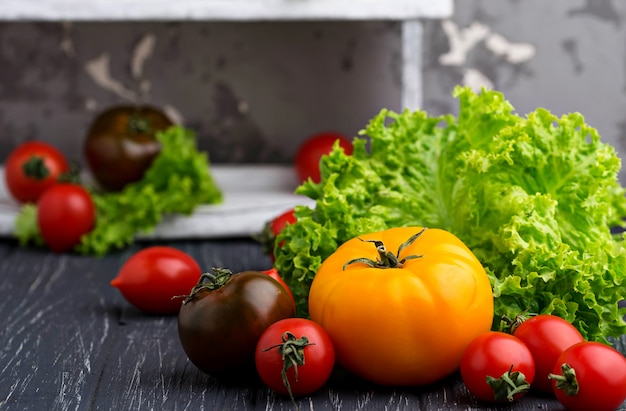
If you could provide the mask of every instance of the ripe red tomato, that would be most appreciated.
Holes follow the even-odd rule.
[[[296,222],[295,211],[293,208],[282,213],[273,219],[270,223],[269,227],[274,237],[276,237],[284,228],[288,224],[292,224]]]
[[[550,376],[557,399],[570,411],[612,411],[618,408],[626,399],[626,358],[618,351],[607,345],[597,342],[591,342],[583,341],[572,346],[565,350],[559,357]]]
[[[20,145],[9,154],[5,164],[5,180],[7,188],[12,196],[20,203],[36,202],[44,191],[56,183],[60,175],[69,171],[69,164],[64,155],[52,145],[38,141],[29,141]]]
[[[59,253],[68,251],[80,243],[81,237],[91,231],[95,223],[96,216],[95,207],[91,197],[87,190],[78,184],[66,183],[58,183],[45,191],[41,196],[37,204],[37,220],[40,233],[48,247],[53,251]]]
[[[294,312],[296,310],[296,306],[294,297],[292,292],[290,288],[282,278],[274,266],[270,269],[262,271],[265,274],[276,280],[280,285],[282,285],[290,297],[293,303],[294,308]]]
[[[202,273],[200,266],[190,255],[176,248],[165,246],[153,246],[141,250],[131,256],[123,265],[118,274],[110,283],[113,287],[117,288],[128,302],[144,312],[156,314],[174,314],[178,312],[182,304],[182,299],[175,297],[187,296],[197,283]]]
[[[217,376],[229,376],[248,367],[253,367],[256,344],[264,330],[275,322],[295,315],[293,304],[284,288],[276,281],[267,275],[257,271],[247,271],[235,274],[226,269],[214,269],[214,273],[204,273],[180,308],[178,319],[178,331],[181,344],[190,361],[203,372]]]
[[[326,383],[332,372],[335,362],[335,353],[333,344],[329,335],[319,324],[307,319],[299,318],[289,318],[277,322],[269,326],[260,337],[256,347],[255,362],[258,374],[264,383],[272,390],[283,395],[288,395],[292,398],[311,394],[319,389]]]
[[[470,392],[481,400],[491,402],[512,402],[524,396],[529,390],[533,380],[535,372],[534,360],[530,351],[520,339],[509,334],[496,331],[491,331],[480,335],[470,342],[463,354],[460,367],[462,380]],[[508,383],[507,380],[513,382],[513,384]]]
[[[553,371],[554,365],[561,353],[571,346],[584,340],[583,337],[576,327],[564,319],[554,315],[548,315],[544,314],[531,317],[523,321],[520,325],[513,329],[513,335],[523,341],[532,353],[535,364],[535,376],[532,387],[541,391],[551,393],[553,389],[551,381],[548,379],[548,375]]]
[[[298,149],[295,156],[295,167],[297,176],[300,182],[304,182],[310,177],[314,183],[318,183],[321,179],[319,164],[322,156],[331,152],[336,141],[339,140],[339,144],[343,149],[346,154],[350,155],[353,151],[353,147],[351,141],[345,136],[339,133],[333,132],[324,132],[312,136],[305,141]]]

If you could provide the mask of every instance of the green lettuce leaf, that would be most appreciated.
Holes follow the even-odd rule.
[[[222,193],[210,174],[208,154],[197,151],[195,133],[178,125],[156,134],[162,146],[159,154],[140,181],[127,185],[121,192],[101,193],[92,190],[91,194],[96,208],[96,225],[90,233],[84,236],[74,251],[89,255],[103,255],[132,243],[138,234],[149,234],[167,214],[175,214],[190,215],[198,205],[218,203],[222,201]],[[43,243],[38,232],[35,219],[36,211],[23,207],[18,217],[15,233],[21,244],[33,243],[38,244]]]
[[[43,239],[40,234],[37,222],[37,206],[31,203],[27,203],[21,206],[20,212],[16,218],[14,230],[14,234],[21,246],[27,246],[31,245],[38,246],[42,246],[45,244]]]
[[[606,341],[606,337],[626,334],[625,309],[618,308],[618,302],[626,298],[626,253],[622,236],[612,233],[611,228],[623,227],[626,214],[625,192],[617,178],[621,163],[613,147],[601,141],[597,131],[586,124],[582,115],[574,113],[558,117],[540,108],[524,117],[517,115],[502,93],[484,90],[478,94],[465,87],[457,87],[454,94],[459,100],[459,116],[430,116],[422,111],[396,113],[385,110],[372,119],[354,142],[354,154],[348,157],[338,147],[321,161],[322,181],[318,184],[306,182],[296,190],[316,201],[315,209],[297,207],[297,222],[287,227],[276,240],[283,245],[275,249],[276,265],[296,296],[300,315],[307,316],[306,303],[310,284],[322,261],[344,242],[358,235],[397,226],[427,226],[449,230],[465,242],[485,266],[492,284],[495,300],[494,328],[499,328],[502,315],[512,317],[525,310],[536,313],[552,313],[572,321],[588,339]]]

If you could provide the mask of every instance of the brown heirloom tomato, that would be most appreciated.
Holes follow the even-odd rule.
[[[402,227],[364,235],[347,241],[322,263],[312,283],[309,298],[309,311],[311,319],[327,330],[335,345],[337,361],[351,372],[369,381],[383,385],[418,385],[432,383],[454,372],[459,366],[464,349],[474,337],[490,330],[493,319],[493,299],[491,285],[483,267],[471,251],[455,236],[445,230],[416,227]]]
[[[94,178],[102,188],[112,191],[119,191],[127,184],[140,180],[160,151],[161,147],[155,136],[158,131],[162,131],[172,126],[172,121],[159,108],[147,106],[115,106],[98,115],[88,130],[84,145],[84,149],[87,165]]]
[[[254,356],[257,343],[262,333],[272,324],[282,319],[295,316],[293,304],[288,293],[278,282],[266,274],[256,271],[246,271],[234,274],[228,269],[215,268],[214,274],[204,273],[199,281],[181,306],[178,319],[178,330],[181,344],[190,361],[202,371],[208,374],[218,374],[225,373],[254,364]]]

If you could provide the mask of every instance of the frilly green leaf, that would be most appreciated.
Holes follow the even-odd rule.
[[[308,181],[296,191],[315,200],[315,210],[301,208],[296,214],[298,220],[278,236],[284,246],[275,249],[277,268],[291,287],[297,290],[299,315],[306,316],[308,289],[319,266],[340,244],[358,235],[397,226],[427,226],[449,230],[465,242],[485,266],[493,287],[495,302],[494,328],[498,327],[502,314],[512,317],[524,310],[537,313],[554,313],[574,323],[587,339],[607,342],[607,337],[626,334],[625,308],[618,308],[618,302],[626,298],[626,254],[622,238],[611,230],[623,226],[626,215],[625,191],[617,177],[622,164],[612,146],[603,142],[595,129],[586,124],[581,114],[573,113],[558,117],[542,107],[522,118],[500,92],[484,90],[478,94],[466,87],[456,87],[454,94],[460,103],[458,115],[433,117],[422,111],[396,113],[383,109],[354,140],[354,154],[348,157],[338,148],[321,160],[322,180],[317,184]]]

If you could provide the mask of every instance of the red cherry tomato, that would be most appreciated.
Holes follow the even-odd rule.
[[[61,152],[51,145],[38,141],[30,141],[20,145],[9,154],[5,164],[5,180],[8,191],[19,203],[36,202],[46,189],[57,183],[57,179],[61,174],[70,171],[69,163]]]
[[[481,400],[489,402],[512,402],[524,396],[528,391],[533,380],[535,372],[534,360],[530,351],[522,341],[512,335],[502,332],[492,331],[480,335],[470,342],[463,354],[461,361],[460,369],[463,382],[471,393]],[[507,384],[507,379],[515,384]]]
[[[272,260],[274,260],[274,250],[276,237],[284,228],[288,224],[296,223],[295,210],[292,208],[280,214],[265,224],[263,229],[258,238],[258,239],[263,247],[265,253],[269,255]]]
[[[290,209],[275,217],[270,223],[270,230],[275,238],[284,228],[288,224],[292,224],[296,222],[295,211],[294,209]]]
[[[532,387],[544,392],[552,393],[552,384],[547,376],[553,371],[554,365],[561,353],[571,346],[584,340],[580,332],[570,323],[564,319],[557,316],[544,314],[531,317],[525,320],[513,330],[513,335],[523,341],[532,353],[535,363],[535,376]]]
[[[283,395],[288,395],[292,398],[311,394],[318,390],[326,383],[332,372],[335,362],[335,350],[331,339],[327,332],[318,324],[310,320],[301,318],[288,318],[277,322],[269,326],[260,337],[256,347],[255,362],[258,373],[263,382],[272,390]]]
[[[91,231],[95,223],[96,214],[94,204],[90,195],[81,185],[69,183],[57,183],[42,194],[37,203],[37,221],[40,232],[47,246],[53,251],[59,253],[70,250],[80,243],[81,237]]]
[[[325,132],[314,135],[306,140],[299,148],[295,157],[295,167],[297,176],[300,182],[303,182],[310,178],[317,184],[321,179],[319,164],[322,156],[331,152],[336,141],[339,140],[339,144],[343,149],[346,154],[350,155],[353,151],[353,147],[351,141],[345,136],[341,134],[333,132]]]
[[[274,266],[270,269],[261,271],[277,281],[286,291],[291,299],[293,303],[294,311],[295,313],[296,307],[295,300],[291,290],[290,288],[282,278]]]
[[[183,299],[176,297],[187,296],[200,278],[202,271],[199,265],[190,255],[176,248],[165,246],[153,246],[141,250],[131,256],[123,265],[118,274],[109,284],[118,289],[127,301],[137,308],[147,313],[160,314],[174,314],[179,312]]]
[[[583,341],[568,348],[558,358],[551,375],[554,392],[558,400],[570,411],[612,411],[618,408],[626,399],[626,359],[621,353],[609,346],[598,342],[589,342]]]

